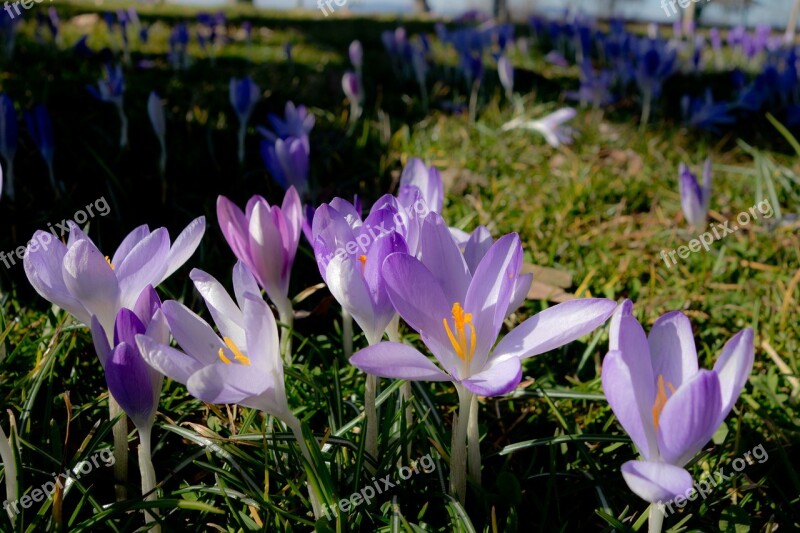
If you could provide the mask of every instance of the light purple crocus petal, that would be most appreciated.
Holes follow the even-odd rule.
[[[222,336],[230,338],[237,346],[246,346],[246,341],[244,327],[244,319],[242,313],[221,284],[212,276],[198,269],[192,269],[190,276],[196,288],[204,300],[208,309]]]
[[[71,294],[65,283],[62,268],[64,258],[67,253],[67,248],[61,241],[54,239],[50,233],[37,231],[32,238],[38,242],[47,242],[46,238],[52,241],[48,250],[38,247],[34,250],[29,251],[24,257],[23,263],[26,276],[37,293],[47,300],[64,309],[86,325],[91,324],[91,314],[78,299]]]
[[[648,338],[653,370],[653,376],[657,380],[659,375],[663,375],[665,382],[669,383],[677,389],[695,375],[698,371],[698,361],[695,343],[690,322],[687,316],[677,310],[660,317],[652,327]]]
[[[720,412],[716,426],[720,425],[730,412],[748,379],[754,363],[754,334],[752,329],[747,328],[736,335],[726,343],[720,356],[716,362],[713,369],[719,378],[721,395],[721,405]]]
[[[136,345],[125,342],[116,346],[105,366],[105,377],[110,393],[139,429],[149,427],[155,414],[158,398],[160,394],[162,380],[147,364],[140,355]]]
[[[469,236],[464,249],[464,257],[470,271],[474,274],[478,265],[494,242],[492,235],[486,227],[482,225],[476,228]]]
[[[271,299],[278,305],[285,306],[288,301],[288,290],[290,267],[284,246],[284,235],[288,232],[285,219],[278,207],[269,208],[264,203],[258,203],[254,208],[249,228],[249,249],[254,252],[251,254],[255,275]],[[264,252],[257,254],[256,250]]]
[[[361,43],[357,39],[350,44],[349,49],[349,57],[352,64],[354,68],[359,69],[363,66],[363,48]]]
[[[400,184],[401,189],[406,186],[414,186],[418,188],[427,207],[434,212],[441,213],[444,197],[443,181],[440,173],[434,166],[428,167],[419,158],[412,158],[407,164],[401,173]]]
[[[248,230],[249,224],[242,210],[227,198],[223,196],[219,196],[217,202],[217,214],[220,227],[223,234],[228,244],[236,257],[250,267],[252,267],[252,263],[249,252],[249,245]]]
[[[503,395],[515,389],[520,382],[522,377],[521,361],[517,358],[510,358],[512,359],[490,361],[488,365],[480,372],[475,374],[461,382],[466,388],[476,394],[489,397]]]
[[[642,378],[633,374],[632,369],[625,363],[622,353],[618,351],[611,351],[604,358],[602,368],[602,380],[603,390],[609,404],[622,427],[631,438],[639,453],[646,459],[652,459],[656,458],[655,441],[655,429],[652,425],[648,427],[644,426],[645,422],[635,392]]]
[[[205,216],[201,216],[193,220],[181,233],[175,240],[169,251],[166,261],[166,268],[164,274],[157,284],[160,284],[186,263],[199,246],[206,228]]]
[[[452,377],[441,370],[423,354],[414,348],[406,344],[391,342],[382,342],[373,346],[368,347],[359,351],[350,358],[350,363],[368,374],[391,379],[404,379],[412,381],[451,381]]]
[[[527,274],[519,275],[516,279],[512,292],[511,299],[507,312],[507,316],[519,309],[524,303],[530,290],[533,280],[533,276],[532,272]]]
[[[514,85],[514,69],[511,63],[506,56],[502,56],[498,61],[498,73],[501,84],[507,92],[512,92]]]
[[[459,376],[458,370],[463,368],[463,362],[456,354],[443,326],[443,319],[451,319],[451,306],[433,275],[418,259],[406,254],[394,254],[387,257],[382,268],[389,296],[393,305],[401,317],[415,330],[419,332],[424,342],[448,373],[454,376]]]
[[[211,327],[196,314],[183,305],[175,301],[166,301],[161,308],[166,318],[173,336],[183,350],[189,355],[205,366],[219,362],[218,354],[220,349],[225,348],[224,344]]]
[[[685,465],[711,438],[716,431],[721,405],[720,383],[717,375],[714,371],[702,370],[675,392],[667,401],[659,418],[658,443],[661,456],[666,462],[679,466]]]
[[[80,240],[65,254],[62,269],[65,286],[76,299],[81,302],[91,315],[96,315],[106,331],[110,330],[119,308],[120,294],[120,288],[115,273],[102,255],[89,240]]]
[[[606,299],[579,299],[558,304],[529,318],[506,335],[498,344],[494,352],[499,357],[513,356],[524,359],[549,351],[569,343],[595,330],[611,316],[616,306],[614,301]],[[642,340],[646,341],[642,332]]]
[[[304,216],[302,203],[297,190],[294,186],[290,186],[285,195],[281,206],[281,210],[286,222],[285,247],[287,260],[289,265],[293,265],[302,230]]]
[[[127,256],[134,248],[138,244],[146,238],[150,233],[149,227],[147,225],[143,225],[136,228],[128,234],[119,246],[113,256],[111,260],[114,265],[118,266],[122,264]]]
[[[250,271],[243,262],[239,261],[234,267],[232,277],[235,297],[240,309],[244,306],[245,298],[246,294],[251,294],[257,297],[261,298],[261,291],[258,286],[257,281]]]
[[[165,344],[160,343],[149,336],[145,335],[137,335],[136,339],[137,345],[144,360],[153,368],[171,379],[185,385],[188,381],[191,375],[203,368],[204,364],[196,359],[180,351]]]
[[[682,209],[687,222],[694,226],[699,226],[704,224],[707,216],[707,207],[704,200],[703,192],[695,176],[686,165],[681,164],[679,170],[679,185]]]
[[[263,393],[271,386],[271,381],[265,379],[263,373],[256,371],[250,366],[238,364],[225,364],[221,362],[217,364],[205,366],[190,376],[186,384],[187,389],[191,395],[205,402],[215,404],[239,404],[246,405],[246,400]]]
[[[278,329],[273,313],[266,302],[259,295],[248,293],[243,297],[244,301],[242,309],[248,354],[255,372],[275,372],[274,380],[281,388],[283,385],[283,366],[280,353]]]
[[[92,338],[96,353],[100,362],[103,369],[113,350],[110,344],[106,333],[96,316],[91,316],[91,330]]]
[[[169,253],[170,242],[168,233],[165,228],[159,228],[139,242],[124,258],[121,264],[114,264],[114,272],[119,282],[120,294],[120,302],[123,307],[133,307],[142,290],[149,285],[158,285],[162,280],[165,270],[167,257]]]
[[[458,302],[463,305],[463,300],[470,285],[471,277],[462,253],[453,239],[446,223],[437,213],[430,213],[425,219],[420,237],[420,247],[422,255],[422,262],[434,276],[438,284],[442,289],[447,301],[451,304]]]
[[[117,315],[114,327],[114,342],[116,346],[123,343],[135,344],[135,336],[146,332],[146,327],[131,309],[122,308]]]
[[[161,307],[162,303],[157,293],[152,285],[148,285],[141,293],[133,307],[133,312],[146,327],[148,327],[154,315]]]
[[[621,466],[622,474],[628,486],[637,496],[650,503],[667,502],[680,495],[685,496],[694,484],[691,475],[685,469],[662,462],[640,461],[628,461]]]

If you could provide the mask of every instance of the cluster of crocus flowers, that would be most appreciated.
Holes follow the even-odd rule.
[[[191,222],[172,245],[167,228],[159,228],[151,232],[147,225],[139,226],[125,238],[112,256],[105,256],[85,233],[73,224],[67,244],[53,238],[50,233],[37,231],[33,240],[49,245],[30,249],[24,258],[24,268],[29,282],[42,297],[66,311],[85,325],[96,324],[106,332],[109,345],[117,346],[113,336],[118,315],[123,308],[134,309],[143,291],[149,286],[156,287],[183,265],[196,250],[205,231],[205,218],[201,217]],[[118,483],[118,498],[125,498],[124,484],[127,474],[127,420],[123,415],[114,426],[115,454],[115,473]],[[112,393],[109,399],[110,416],[113,421],[120,413],[120,407]]]
[[[286,328],[281,344],[287,362],[291,362],[291,332],[294,316],[291,300],[288,295],[291,272],[298,246],[303,222],[303,211],[299,195],[291,186],[286,193],[281,206],[271,206],[263,197],[255,196],[249,201],[244,212],[223,195],[219,197],[217,203],[217,214],[222,232],[237,259],[247,267],[278,309],[280,320]]]
[[[447,226],[438,214],[432,213],[425,218],[421,236],[421,259],[402,252],[389,255],[384,261],[381,272],[391,304],[405,322],[420,335],[423,342],[439,362],[439,367],[417,348],[398,342],[385,342],[368,347],[353,355],[350,363],[368,373],[382,377],[415,381],[451,381],[459,396],[460,408],[454,426],[451,460],[451,490],[463,503],[466,493],[467,447],[468,424],[474,395],[495,396],[508,393],[520,383],[522,375],[522,360],[566,344],[596,329],[612,314],[615,305],[614,301],[603,299],[578,300],[561,304],[528,319],[496,342],[512,300],[522,264],[522,248],[517,234],[505,235],[492,245],[479,262],[473,274]],[[471,478],[480,479],[480,456],[476,438],[469,451]]]
[[[113,104],[117,111],[120,121],[120,147],[125,148],[128,144],[128,122],[124,110],[124,92],[125,88],[124,77],[121,66],[117,65],[113,68],[108,65],[104,65],[104,76],[97,81],[97,87],[89,85],[87,89],[95,98],[103,102]]]
[[[693,228],[701,228],[705,223],[707,218],[710,201],[711,191],[712,171],[711,160],[707,159],[704,165],[702,179],[702,185],[698,180],[697,176],[693,174],[687,165],[681,163],[679,169],[679,186],[682,210],[687,221]]]
[[[691,476],[684,467],[707,443],[730,412],[746,383],[754,363],[754,335],[751,329],[742,330],[726,343],[712,370],[700,369],[691,324],[683,313],[675,311],[662,316],[655,322],[648,337],[632,313],[634,305],[626,300],[613,315],[609,336],[609,352],[603,361],[602,378],[604,392],[614,413],[641,455],[641,460],[628,461],[622,467],[623,477],[632,491],[647,502],[654,503],[667,501],[686,494],[693,484]],[[651,505],[650,532],[660,532],[663,514]]]

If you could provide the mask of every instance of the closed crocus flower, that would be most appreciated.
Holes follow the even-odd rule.
[[[711,189],[711,160],[707,159],[704,166],[702,184],[699,183],[697,178],[685,164],[681,163],[679,170],[679,185],[682,210],[687,221],[693,227],[698,228],[704,225],[706,221],[710,203]]]
[[[726,343],[712,370],[699,369],[696,348],[689,319],[680,312],[672,312],[662,316],[655,322],[648,337],[640,324],[632,315],[632,303],[626,300],[613,315],[609,336],[609,352],[603,361],[602,382],[605,394],[614,413],[641,455],[641,460],[628,461],[622,467],[623,477],[632,491],[647,502],[654,503],[685,495],[693,483],[691,476],[683,467],[705,446],[730,412],[746,383],[754,362],[754,338],[752,329],[742,330]],[[651,513],[651,519],[664,519],[660,512]]]
[[[265,165],[275,181],[285,190],[294,187],[299,195],[304,198],[308,196],[309,191],[310,147],[308,137],[297,138],[289,137],[285,139],[265,140],[261,141],[261,152]]]
[[[160,175],[164,176],[166,168],[167,153],[166,142],[166,123],[163,104],[158,94],[154,91],[148,96],[147,109],[149,118],[154,131],[159,141],[161,152],[159,163]]]
[[[39,231],[33,236],[35,241],[48,244],[30,250],[24,257],[24,268],[29,281],[37,292],[44,298],[67,311],[84,324],[91,324],[92,316],[96,316],[100,324],[110,336],[118,311],[123,308],[133,308],[139,296],[147,285],[157,286],[187,261],[199,245],[205,229],[205,217],[198,217],[184,230],[172,245],[167,228],[159,228],[152,232],[144,225],[137,228],[126,237],[112,256],[105,256],[77,226],[73,225],[66,245],[47,232]]]
[[[291,324],[293,314],[291,303],[288,295],[291,272],[299,242],[303,218],[303,211],[298,192],[291,186],[285,195],[281,206],[271,206],[263,197],[255,196],[249,200],[244,212],[226,197],[220,196],[217,202],[217,213],[220,226],[224,236],[236,258],[246,266],[276,306],[284,323]]]
[[[416,186],[420,191],[423,199],[428,209],[438,213],[442,212],[444,196],[444,191],[442,178],[440,172],[433,166],[427,167],[423,161],[417,158],[412,158],[406,165],[402,172],[400,180],[400,187],[409,186]]]
[[[239,124],[238,144],[239,148],[238,157],[241,164],[244,160],[244,143],[246,132],[247,124],[254,108],[260,98],[261,92],[260,88],[256,85],[250,77],[246,77],[239,79],[232,77],[229,85],[230,101],[238,118]]]
[[[514,68],[513,66],[506,56],[501,56],[498,62],[497,66],[499,78],[508,98],[511,99],[514,87]]]
[[[355,72],[349,71],[343,75],[342,82],[342,87],[345,95],[349,101],[351,110],[350,115],[351,127],[360,116],[362,112],[362,106],[364,99],[363,89],[358,75]]]
[[[363,66],[363,48],[361,43],[357,39],[350,44],[348,52],[351,63],[358,73],[361,71]]]
[[[548,144],[555,148],[572,142],[572,129],[563,124],[573,119],[576,115],[576,111],[572,108],[563,108],[552,113],[540,119],[527,121],[520,118],[514,119],[503,125],[501,129],[503,131],[519,128],[536,131],[543,135]]]
[[[15,196],[13,169],[18,140],[18,129],[17,116],[13,102],[8,95],[4,93],[0,93],[0,155],[4,160],[6,165],[3,173],[4,177],[5,188],[0,187],[0,191],[4,191],[6,196],[12,201]]]

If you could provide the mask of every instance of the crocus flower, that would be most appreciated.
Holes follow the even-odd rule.
[[[162,178],[165,174],[167,156],[166,137],[166,124],[164,112],[164,107],[160,97],[154,90],[148,97],[147,109],[151,124],[160,144],[161,152],[159,163],[159,168]]]
[[[359,118],[362,112],[362,106],[364,98],[364,95],[358,75],[351,71],[347,71],[342,78],[342,88],[350,104],[350,118],[352,125]]]
[[[513,66],[506,56],[501,56],[497,63],[497,67],[499,78],[509,100],[510,100],[513,95],[514,81],[514,70]]]
[[[671,312],[660,317],[653,326],[648,337],[640,324],[632,315],[632,302],[626,301],[614,312],[609,333],[609,352],[603,361],[602,382],[604,391],[612,410],[642,456],[642,460],[627,461],[622,467],[622,474],[630,490],[651,504],[687,494],[693,483],[691,475],[683,468],[706,444],[730,412],[748,378],[754,362],[753,329],[742,330],[727,342],[712,370],[699,369],[696,348],[689,319],[681,312]]]
[[[400,187],[413,186],[418,188],[428,209],[438,213],[442,213],[444,194],[442,178],[440,172],[433,166],[427,167],[422,160],[417,158],[413,158],[408,161],[401,174],[400,181]]]
[[[496,342],[509,306],[522,264],[522,248],[517,234],[505,235],[492,245],[472,273],[443,220],[434,212],[426,218],[421,238],[422,260],[403,253],[395,253],[385,259],[382,270],[387,292],[393,306],[410,327],[417,331],[440,365],[435,365],[421,352],[409,345],[395,342],[381,343],[364,349],[352,356],[351,363],[364,371],[381,377],[417,381],[449,381],[454,383],[460,399],[460,409],[455,432],[451,466],[451,490],[463,501],[466,484],[465,470],[467,423],[473,395],[498,396],[513,390],[521,381],[523,359],[555,349],[596,329],[611,315],[616,303],[605,299],[576,300],[558,305],[528,319]],[[472,450],[471,461],[480,458],[476,450]]]
[[[271,206],[263,197],[255,196],[249,200],[245,213],[223,195],[219,197],[217,203],[217,215],[222,232],[237,259],[243,263],[252,274],[278,309],[281,321],[290,329],[293,322],[293,310],[288,294],[291,271],[299,243],[303,216],[302,206],[298,192],[291,186],[286,193],[281,206]],[[283,341],[287,343],[291,333],[287,331]],[[288,344],[284,345],[285,351],[288,352]]]
[[[247,124],[254,108],[260,98],[261,92],[260,88],[256,85],[250,77],[246,76],[240,80],[234,77],[231,78],[229,86],[230,100],[238,118],[239,124],[238,144],[239,148],[238,155],[240,163],[243,163],[245,154],[244,146]]]
[[[109,344],[107,334],[95,316],[92,321],[92,336],[97,354],[103,368],[110,393],[137,428],[140,440],[139,459],[143,495],[147,495],[145,500],[156,500],[156,477],[152,461],[151,444],[151,435],[163,383],[163,375],[144,361],[136,340],[136,335],[145,335],[155,343],[169,344],[169,332],[167,324],[161,311],[161,301],[152,286],[148,286],[140,295],[133,309],[122,308],[117,315],[114,327],[113,347]],[[148,523],[155,519],[148,511],[145,518]]]
[[[361,72],[363,65],[363,49],[362,45],[359,40],[354,40],[350,45],[348,50],[349,56],[350,61],[357,73]]]
[[[17,117],[13,102],[8,95],[4,93],[0,93],[0,153],[6,164],[4,172],[5,189],[5,194],[13,201],[15,194],[13,168],[18,139],[18,128]]]
[[[127,120],[123,104],[125,86],[122,68],[119,64],[112,69],[109,65],[104,65],[104,77],[97,81],[97,88],[91,85],[87,86],[87,90],[97,99],[103,102],[113,104],[117,110],[120,120],[120,147],[124,148],[128,145]]]
[[[517,128],[527,129],[539,132],[544,136],[547,143],[556,148],[563,144],[570,144],[572,141],[572,129],[563,125],[573,119],[576,115],[576,111],[572,108],[563,108],[552,113],[540,119],[526,121],[521,117],[512,120],[502,126],[501,131],[508,131]]]
[[[147,285],[157,286],[184,264],[198,247],[205,230],[205,218],[199,216],[183,231],[172,246],[167,228],[159,228],[152,232],[144,225],[137,228],[126,237],[111,258],[102,254],[88,236],[83,233],[77,225],[73,225],[66,245],[47,232],[37,231],[33,240],[49,245],[30,249],[23,259],[25,273],[33,287],[43,298],[64,309],[85,325],[89,325],[93,315],[107,332],[112,332],[117,313],[123,308],[133,308],[139,296]]]
[[[30,135],[47,165],[50,184],[57,196],[64,189],[63,184],[56,181],[53,168],[54,147],[52,125],[51,119],[46,107],[42,104],[38,104],[30,111],[25,111],[25,118],[28,131]]]
[[[705,223],[710,203],[711,189],[711,160],[707,159],[704,166],[702,186],[698,181],[697,177],[693,174],[685,164],[681,163],[679,170],[679,185],[681,200],[681,204],[684,215],[689,224],[694,227],[700,227]]]
[[[276,114],[271,113],[267,116],[273,131],[258,125],[257,129],[266,139],[274,143],[278,138],[283,139],[294,137],[299,139],[308,138],[315,125],[315,116],[303,105],[296,106],[292,101],[286,102],[283,118]]]
[[[284,139],[277,139],[273,142],[266,140],[261,141],[261,152],[262,158],[268,170],[277,183],[285,190],[294,187],[302,198],[308,196],[309,190],[310,145],[307,137],[300,138],[288,137]]]
[[[236,404],[260,410],[281,419],[292,431],[306,459],[313,465],[300,423],[289,407],[285,390],[283,366],[280,355],[277,326],[273,313],[261,296],[256,280],[245,266],[239,262],[233,272],[235,302],[217,280],[205,272],[195,269],[190,276],[203,299],[218,329],[219,335],[203,319],[179,302],[169,300],[163,304],[162,310],[173,336],[181,349],[175,349],[146,335],[136,335],[136,341],[142,355],[148,364],[163,374],[186,386],[191,395],[205,402],[221,404]],[[319,517],[321,513],[315,504],[315,514]]]

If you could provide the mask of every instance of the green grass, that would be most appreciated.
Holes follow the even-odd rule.
[[[445,219],[467,230],[484,223],[495,234],[519,232],[528,262],[569,272],[579,296],[631,298],[646,330],[660,314],[679,308],[691,317],[702,365],[710,368],[727,339],[746,326],[756,330],[756,366],[744,393],[713,443],[688,467],[696,480],[763,443],[770,459],[755,464],[667,520],[664,526],[703,531],[790,531],[799,527],[798,392],[791,381],[798,373],[800,239],[797,222],[758,221],[668,269],[658,255],[698,237],[682,221],[676,171],[681,160],[697,169],[707,155],[715,161],[712,219],[729,221],[762,199],[768,189],[751,156],[731,135],[721,139],[692,134],[663,119],[640,134],[632,110],[582,111],[573,123],[579,133],[574,145],[552,150],[533,132],[498,130],[515,115],[488,71],[477,122],[437,111],[423,112],[415,88],[395,81],[380,45],[379,32],[393,25],[385,19],[314,20],[304,16],[258,15],[265,30],[249,49],[242,42],[225,48],[213,66],[200,56],[186,73],[172,74],[163,56],[168,26],[153,30],[153,42],[133,57],[155,59],[154,70],[127,69],[126,109],[131,122],[131,149],[122,153],[116,146],[118,126],[113,108],[93,102],[83,87],[99,76],[99,65],[32,41],[34,12],[27,12],[16,56],[2,70],[1,87],[23,108],[46,101],[53,115],[56,139],[56,173],[69,187],[66,201],[56,202],[46,187],[45,169],[29,139],[22,140],[17,159],[18,200],[0,203],[0,250],[22,246],[33,232],[105,194],[113,208],[110,217],[93,220],[89,233],[103,250],[111,251],[126,233],[143,222],[177,231],[194,217],[205,213],[210,225],[200,250],[160,291],[199,312],[203,307],[187,277],[189,267],[199,267],[227,283],[234,260],[217,227],[213,202],[223,193],[241,204],[253,194],[280,197],[258,157],[257,132],[250,128],[245,165],[235,163],[235,124],[227,98],[228,77],[251,74],[266,93],[250,124],[264,124],[267,111],[280,112],[288,99],[311,106],[318,118],[312,140],[312,175],[321,200],[358,193],[366,205],[396,184],[399,169],[411,157],[422,157],[447,175]],[[343,354],[338,306],[323,287],[295,306],[309,315],[296,323],[295,362],[286,377],[290,405],[320,441],[332,476],[326,489],[342,499],[397,469],[396,464],[431,453],[437,466],[430,474],[416,475],[354,512],[316,525],[319,531],[642,531],[647,506],[626,487],[618,468],[636,453],[602,397],[598,368],[608,346],[605,332],[525,362],[523,383],[513,395],[480,400],[483,487],[471,487],[464,509],[447,496],[451,422],[458,400],[447,384],[415,384],[415,425],[405,428],[397,384],[382,379],[380,462],[373,466],[363,452],[362,425],[363,375],[348,364]],[[308,531],[313,525],[303,468],[290,434],[279,422],[249,409],[207,405],[188,396],[183,385],[166,382],[154,433],[154,464],[161,485],[160,512],[165,530]],[[58,472],[112,445],[106,387],[88,332],[34,294],[19,266],[0,271],[1,404],[16,421],[22,467],[21,491],[32,491]],[[130,500],[114,504],[112,468],[99,467],[73,485],[60,502],[37,503],[20,515],[18,531],[135,531],[143,529],[135,456],[136,436],[131,430]],[[357,36],[366,46],[367,115],[350,137],[340,79],[347,66],[347,43]],[[556,109],[560,92],[573,82],[574,72],[555,72],[533,56],[524,66],[537,72],[523,87],[522,106],[531,118]],[[168,203],[159,203],[158,151],[145,111],[146,95],[155,88],[168,102]],[[800,174],[786,141],[767,124],[746,135],[748,144],[768,150],[758,155]],[[292,295],[321,282],[309,247],[304,241],[293,274]],[[784,214],[797,214],[797,182],[774,173],[775,196]],[[142,9],[144,20],[171,22],[191,11],[172,7]],[[441,82],[431,87],[432,100],[465,99],[465,89]],[[509,327],[551,304],[531,300],[507,322]],[[295,43],[294,64],[286,64],[281,47],[287,39]],[[100,22],[91,30],[94,45],[110,42]],[[79,31],[70,23],[62,30],[65,46],[78,39]],[[432,30],[430,21],[411,22],[409,28]],[[12,530],[0,513],[0,531]],[[83,5],[62,12],[84,12]],[[770,351],[786,365],[782,371]]]

